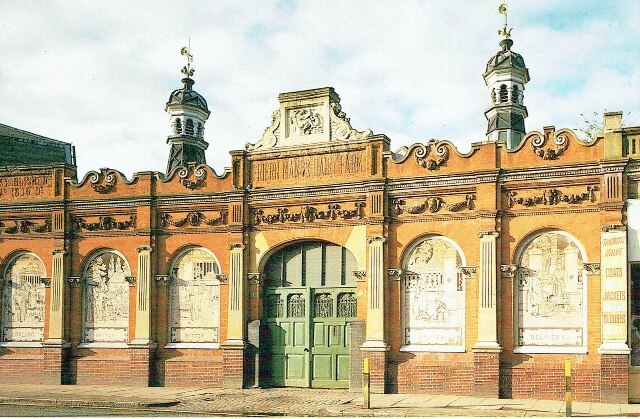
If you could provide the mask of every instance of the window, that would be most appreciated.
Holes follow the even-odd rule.
[[[456,246],[447,238],[436,236],[421,241],[413,247],[405,259],[402,297],[404,350],[447,351],[464,351],[464,284],[461,271],[462,257]]]
[[[171,344],[196,345],[206,344],[210,345],[219,343],[220,306],[220,297],[219,282],[215,275],[219,273],[218,264],[214,257],[207,251],[201,248],[192,248],[178,257],[173,266],[174,276],[171,281],[169,302],[170,321],[169,340]]]
[[[182,123],[180,118],[176,118],[174,124],[174,133],[177,134],[181,134],[182,132]]]
[[[513,86],[512,89],[512,97],[511,101],[514,103],[519,103],[519,90],[517,86]]]
[[[25,253],[18,256],[9,264],[5,274],[2,292],[0,324],[1,328],[0,333],[1,340],[5,342],[42,342],[44,337],[44,312],[45,288],[41,281],[41,277],[45,276],[45,268],[39,258],[33,254]]]
[[[505,102],[508,102],[508,93],[506,85],[502,84],[500,87],[499,95],[501,104],[502,103]]]
[[[577,242],[563,232],[547,232],[534,237],[526,243],[519,256],[519,268],[515,282],[516,292],[515,316],[516,320],[516,346],[519,352],[583,352],[586,348],[586,294],[585,275],[582,268],[583,256]]]
[[[191,136],[195,135],[194,134],[194,127],[193,120],[191,119],[187,119],[185,127],[185,134]]]
[[[120,255],[112,251],[106,251],[98,254],[91,259],[87,265],[85,272],[84,285],[84,312],[83,339],[84,343],[101,342],[117,342],[124,343],[128,342],[129,322],[129,284],[127,280],[131,274],[127,261]]]

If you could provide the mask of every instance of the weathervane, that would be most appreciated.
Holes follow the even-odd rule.
[[[182,55],[187,57],[187,65],[183,67],[181,71],[186,77],[190,78],[194,74],[195,70],[195,69],[191,68],[191,64],[193,61],[193,56],[190,52],[190,38],[189,36],[188,45],[188,46],[182,48],[180,52],[181,54]]]
[[[498,34],[503,36],[505,39],[510,38],[510,36],[512,28],[507,29],[507,14],[508,6],[506,2],[504,2],[499,6],[498,10],[500,14],[504,15],[504,25],[502,29],[498,31]]]

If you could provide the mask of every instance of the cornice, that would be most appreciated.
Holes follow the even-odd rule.
[[[568,164],[564,165],[513,169],[509,170],[504,169],[498,180],[501,183],[520,180],[541,179],[549,180],[553,178],[570,177],[590,175],[600,175],[603,173],[602,168],[599,162],[594,162],[585,164]]]
[[[387,182],[387,186],[390,191],[401,189],[402,190],[410,190],[443,187],[461,185],[473,185],[483,183],[495,183],[499,175],[499,170],[493,170],[489,171],[483,171],[471,173],[443,175],[436,176],[432,175],[416,176],[408,178],[388,178]]]
[[[280,189],[251,190],[248,195],[247,200],[251,203],[257,201],[267,201],[297,198],[306,198],[318,196],[329,196],[353,194],[364,194],[379,191],[384,191],[385,187],[385,179],[377,179],[375,180],[359,181],[343,184],[339,184],[317,185],[318,186],[309,185],[290,187],[284,187]]]
[[[68,202],[61,200],[59,201],[33,202],[24,202],[16,203],[12,204],[0,205],[0,213],[8,212],[6,213],[27,212],[33,213],[40,212],[47,212],[63,210]]]
[[[600,209],[596,205],[585,208],[575,208],[553,209],[549,209],[542,211],[534,211],[525,209],[516,211],[510,210],[504,210],[503,212],[504,216],[509,217],[534,216],[549,215],[566,214],[585,213],[596,212],[600,212]]]

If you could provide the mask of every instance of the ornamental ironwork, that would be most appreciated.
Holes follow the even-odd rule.
[[[344,318],[357,317],[357,300],[354,293],[339,293],[337,301],[337,317]]]
[[[331,294],[325,293],[320,294],[315,294],[315,300],[314,309],[315,317],[326,318],[333,317],[333,299]]]
[[[300,318],[305,317],[305,300],[302,294],[291,294],[288,298],[287,317],[292,318]]]

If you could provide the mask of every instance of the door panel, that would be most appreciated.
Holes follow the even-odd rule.
[[[327,288],[293,287],[266,288],[264,299],[265,305],[264,310],[267,335],[265,340],[264,367],[263,376],[267,383],[274,386],[318,387],[327,388],[348,388],[350,376],[350,331],[349,322],[354,320],[356,314],[352,299],[344,299],[345,295],[355,296],[355,289],[344,287]],[[336,317],[340,313],[344,317]]]

